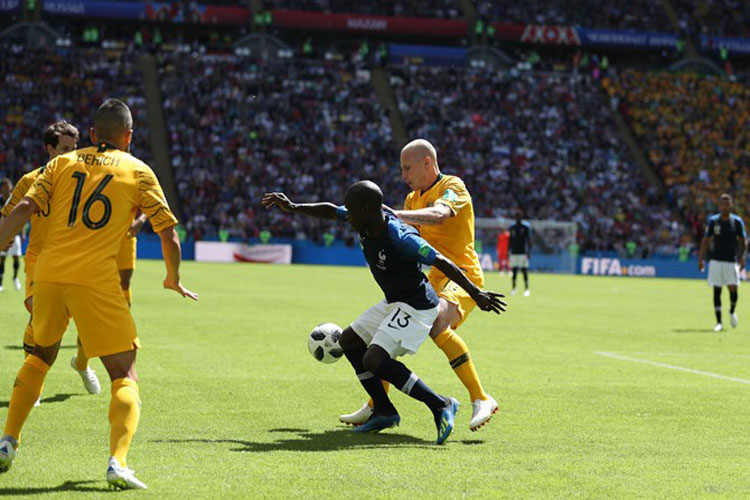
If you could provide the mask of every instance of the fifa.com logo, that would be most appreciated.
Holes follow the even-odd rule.
[[[586,257],[582,259],[581,268],[581,274],[617,276],[652,277],[656,277],[656,270],[655,266],[645,265],[631,265],[623,266],[618,258],[592,258]]]

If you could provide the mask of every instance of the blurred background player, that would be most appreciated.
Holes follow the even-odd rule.
[[[267,209],[275,205],[288,212],[304,214],[320,218],[347,220],[359,234],[364,254],[373,276],[385,295],[385,299],[367,310],[342,333],[340,344],[364,388],[374,401],[374,408],[367,421],[354,432],[374,432],[398,425],[400,418],[382,385],[382,379],[391,382],[408,395],[426,404],[433,414],[437,430],[437,443],[442,444],[451,432],[459,401],[438,395],[396,358],[405,354],[414,354],[427,337],[439,313],[440,300],[421,270],[421,264],[434,266],[464,288],[481,309],[498,313],[504,310],[505,304],[499,300],[503,295],[483,291],[469,280],[454,263],[439,253],[420,237],[417,231],[396,218],[393,214],[384,214],[382,193],[378,186],[369,181],[360,181],[350,187],[345,196],[345,207],[337,207],[330,203],[294,204],[283,193],[267,193],[262,200]]]
[[[13,240],[12,245],[7,249],[0,247],[0,292],[4,292],[3,282],[5,266],[5,260],[8,255],[12,256],[13,272],[13,284],[16,290],[20,290],[21,286],[18,276],[18,272],[20,267],[20,258],[22,255],[22,243],[20,235],[16,235]],[[11,180],[4,177],[0,183],[0,207],[5,206],[10,199],[13,186]]]
[[[502,274],[510,271],[510,268],[508,259],[509,233],[506,227],[502,227],[498,235],[497,242],[498,271]]]
[[[516,281],[519,268],[523,274],[525,287],[524,296],[530,296],[528,273],[531,244],[531,225],[522,220],[522,211],[518,210],[515,217],[516,223],[510,227],[509,232],[510,234],[509,239],[510,253],[509,262],[512,272],[512,286],[511,295],[515,295],[516,291]]]
[[[737,214],[731,212],[733,205],[733,199],[729,194],[725,193],[720,196],[718,204],[719,213],[708,217],[705,235],[701,242],[699,256],[699,271],[704,272],[704,261],[707,254],[709,259],[708,280],[709,285],[713,287],[713,298],[717,323],[713,330],[718,332],[723,330],[721,307],[721,293],[723,285],[728,287],[730,296],[730,322],[732,327],[736,327],[738,323],[736,308],[738,297],[738,287],[740,280],[740,269],[745,269],[746,243],[746,234],[744,222]]]
[[[34,278],[36,262],[41,251],[44,237],[48,231],[49,205],[30,218],[31,228],[25,260],[25,297],[24,304],[30,315],[23,339],[24,356],[28,357],[34,349],[34,343],[32,321]],[[60,121],[51,125],[44,131],[43,138],[44,146],[50,161],[59,155],[68,153],[76,149],[79,138],[79,132],[76,127],[64,121]],[[101,390],[99,381],[95,373],[88,365],[88,361],[78,341],[78,351],[71,361],[71,367],[78,372],[87,391],[91,394],[98,394]],[[0,212],[0,217],[7,217],[26,194],[45,167],[41,166],[23,176],[16,185],[9,200]]]
[[[133,135],[132,116],[128,107],[118,99],[108,99],[98,109],[90,133],[94,146],[58,156],[47,165],[25,196],[0,225],[0,241],[7,242],[32,215],[49,206],[49,225],[44,247],[36,264],[33,321],[35,346],[31,356],[27,357],[16,378],[11,397],[4,434],[0,440],[0,472],[6,472],[13,462],[23,426],[39,394],[47,372],[55,360],[71,313],[76,324],[83,349],[88,357],[100,357],[112,381],[109,415],[110,427],[110,455],[106,475],[109,485],[118,488],[142,489],[146,487],[126,465],[127,452],[138,425],[141,403],[135,368],[136,351],[140,345],[130,311],[122,292],[116,262],[116,254],[138,208],[148,216],[154,229],[160,236],[167,273],[163,286],[196,301],[198,296],[181,286],[179,272],[181,249],[175,227],[177,220],[169,209],[161,187],[152,170],[144,163],[127,153]]]
[[[484,286],[484,277],[478,257],[474,249],[474,212],[471,197],[460,177],[441,174],[434,146],[426,140],[417,139],[407,144],[401,151],[401,176],[413,191],[406,196],[403,210],[393,212],[406,223],[418,228],[422,237],[441,254],[456,263],[474,285],[480,288]],[[467,389],[472,403],[472,416],[469,428],[474,431],[486,424],[497,410],[497,401],[484,391],[467,345],[454,330],[463,324],[476,304],[466,290],[450,280],[439,268],[432,266],[427,277],[440,298],[439,314],[430,331],[430,336],[447,357],[451,367]],[[372,399],[356,412],[338,417],[341,422],[358,426],[366,421],[372,412],[373,404]]]

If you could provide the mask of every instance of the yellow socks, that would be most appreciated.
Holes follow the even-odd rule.
[[[449,328],[433,339],[436,344],[445,354],[448,359],[453,370],[469,392],[470,398],[472,402],[478,399],[484,400],[489,399],[483,389],[467,346],[460,336],[454,333],[453,329]]]
[[[32,355],[26,358],[15,380],[10,402],[4,433],[19,441],[21,430],[30,412],[41,393],[42,386],[49,367],[46,363],[36,356]]]
[[[23,339],[24,358],[30,356],[33,351],[35,343],[33,337],[33,330],[30,321],[25,328]]]
[[[122,467],[127,467],[126,460],[128,450],[133,437],[137,429],[139,420],[141,403],[139,395],[138,385],[134,380],[127,378],[122,378],[112,381],[111,398],[109,413],[109,419],[111,427],[110,438],[110,454],[116,458]]]
[[[132,291],[129,287],[128,289],[123,289],[123,294],[127,302],[129,307],[132,305]]]
[[[86,370],[89,361],[84,352],[80,340],[77,340],[76,368],[78,371],[82,371]]]

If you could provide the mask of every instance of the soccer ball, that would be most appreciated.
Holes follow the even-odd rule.
[[[341,329],[338,325],[331,323],[324,323],[315,327],[309,336],[308,343],[308,347],[311,354],[315,359],[323,363],[333,363],[339,360],[343,355],[343,351],[338,343],[342,333]]]

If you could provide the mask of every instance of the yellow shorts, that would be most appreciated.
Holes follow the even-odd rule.
[[[457,324],[451,326],[455,329],[461,326],[467,318],[469,313],[476,307],[476,304],[466,291],[454,282],[450,280],[440,271],[433,267],[428,274],[428,279],[440,298],[442,298],[458,307],[460,318]],[[466,273],[473,283],[481,288],[484,283],[483,275],[474,276],[470,274]]]
[[[27,254],[25,257],[25,296],[24,300],[26,300],[33,295],[34,283],[34,271],[37,258],[35,255],[31,255]]]
[[[140,347],[130,310],[119,286],[115,285],[110,291],[77,285],[46,282],[37,282],[35,286],[32,321],[35,344],[45,347],[55,344],[61,340],[68,325],[70,316],[74,319],[84,352],[88,358],[110,355]]]
[[[121,245],[116,258],[118,270],[135,270],[137,243],[137,237],[130,238],[126,236],[122,239]]]

